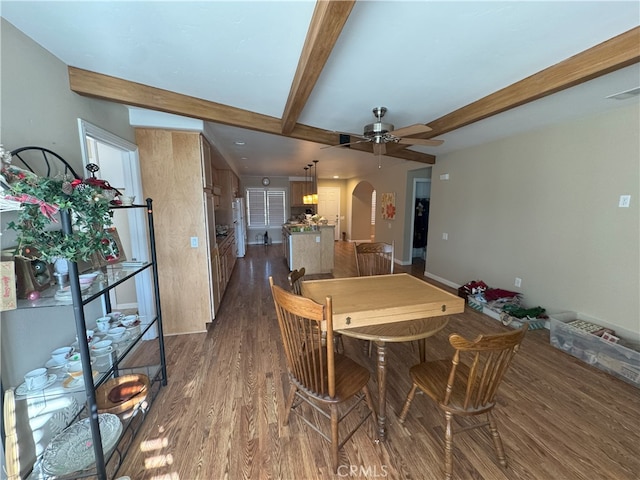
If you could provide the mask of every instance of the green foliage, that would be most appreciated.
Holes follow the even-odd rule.
[[[8,228],[17,231],[18,245],[16,254],[29,257],[32,247],[38,251],[37,257],[50,262],[61,257],[72,261],[89,260],[93,254],[104,251],[106,247],[103,241],[105,237],[104,228],[110,226],[112,222],[109,212],[109,201],[103,194],[102,189],[76,180],[40,177],[27,177],[11,185],[13,196],[29,195],[48,204],[72,211],[73,232],[70,236],[64,234],[59,223],[59,215],[54,215],[52,220],[42,212],[41,205],[22,201],[22,208],[16,222],[9,222]]]

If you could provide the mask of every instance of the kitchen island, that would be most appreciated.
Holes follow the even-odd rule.
[[[304,267],[307,274],[332,273],[334,266],[334,225],[325,225],[311,226],[304,224],[284,224],[283,229],[283,252],[290,270],[299,269]]]

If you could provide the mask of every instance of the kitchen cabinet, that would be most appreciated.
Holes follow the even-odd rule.
[[[236,247],[235,232],[230,229],[227,235],[221,235],[216,237],[219,260],[219,277],[218,282],[220,286],[220,299],[223,296],[230,279],[237,258],[236,251]]]
[[[334,267],[334,225],[312,227],[308,226],[291,226],[285,225],[283,228],[284,255],[286,259],[289,270],[299,269],[304,267],[307,274],[331,273]]]
[[[220,169],[218,172],[221,192],[220,197],[220,204],[216,212],[218,224],[221,225],[231,225],[233,221],[232,205],[233,199],[239,195],[239,179],[233,171],[229,169]]]
[[[290,184],[290,198],[291,206],[304,206],[303,198],[306,192],[307,182],[301,181],[291,181]]]
[[[166,321],[164,327],[167,335],[201,332],[206,332],[206,324],[212,321],[215,314],[215,295],[211,296],[216,268],[215,259],[211,252],[216,240],[209,235],[217,222],[217,211],[212,212],[209,204],[212,200],[215,209],[215,196],[207,202],[200,185],[204,185],[203,154],[206,150],[207,140],[198,132],[145,128],[136,128],[136,139],[139,152],[143,189],[146,195],[156,198],[154,217],[158,234],[156,239],[159,268],[159,279],[162,307]]]
[[[201,164],[202,174],[202,183],[204,189],[212,190],[214,186],[214,181],[212,159],[212,150],[211,146],[205,138],[201,137],[200,145],[201,149],[201,158],[202,166]]]
[[[54,349],[58,346],[52,338],[38,339],[39,335],[48,335],[42,323],[56,323],[56,334],[63,333],[69,340],[76,335],[75,352],[79,352],[82,382],[66,376],[64,365],[46,363],[48,381],[41,388],[30,391],[21,385],[16,388],[16,412],[24,412],[36,447],[36,460],[29,478],[37,479],[90,477],[102,480],[114,478],[161,387],[167,384],[167,376],[155,246],[152,201],[148,199],[147,204],[112,208],[127,211],[145,207],[149,228],[149,259],[134,265],[116,264],[103,267],[89,286],[81,287],[78,264],[68,261],[70,297],[60,298],[58,286],[42,292],[40,299],[18,301],[18,310],[3,312],[3,359],[12,357],[12,348],[24,340],[31,346],[48,342],[47,348]],[[103,335],[95,325],[96,305],[102,313],[102,303],[110,313],[109,291],[136,278],[149,279],[155,298],[155,312],[141,317],[124,329],[124,335],[114,339],[106,356],[98,356],[90,347],[87,331],[92,328],[94,335]],[[134,379],[144,379],[147,394],[137,402],[132,401],[130,407],[105,406],[105,399],[120,378]],[[61,210],[61,221],[64,231],[71,232],[73,211]],[[68,426],[67,433],[53,439],[49,445],[40,443],[44,437],[58,432]],[[29,450],[27,441],[21,448],[21,458],[24,463]],[[3,371],[3,381],[8,382],[17,373]],[[81,451],[69,442],[70,438],[84,446]],[[23,428],[24,416],[18,416],[17,429]],[[27,340],[13,334],[21,331],[30,335]],[[150,339],[145,338],[155,328],[157,337]],[[70,308],[75,328],[67,321]],[[37,357],[40,352],[36,347],[30,357]],[[24,329],[24,321],[32,324]],[[64,322],[51,321],[62,317]],[[11,361],[11,370],[18,362]],[[113,319],[112,326],[120,321]],[[25,347],[17,353],[25,353]]]

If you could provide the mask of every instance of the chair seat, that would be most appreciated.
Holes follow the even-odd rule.
[[[368,370],[348,357],[337,353],[334,354],[335,377],[335,396],[331,399],[326,392],[317,392],[311,391],[303,385],[299,384],[293,377],[291,380],[296,383],[299,389],[312,397],[317,398],[327,403],[341,403],[351,398],[359,392],[369,382],[370,374]]]
[[[419,387],[423,391],[439,404],[442,409],[446,411],[451,411],[461,415],[474,415],[490,409],[494,404],[485,405],[480,409],[475,409],[465,408],[464,404],[466,393],[464,386],[466,386],[469,373],[469,369],[467,365],[460,363],[457,368],[455,385],[462,387],[453,389],[448,406],[443,405],[444,397],[452,365],[451,360],[438,360],[421,363],[410,368],[410,374],[413,380]]]

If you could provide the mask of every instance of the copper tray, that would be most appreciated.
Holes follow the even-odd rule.
[[[108,413],[117,414],[132,409],[145,400],[150,389],[150,382],[148,377],[143,374],[132,374],[110,379],[100,386],[96,391],[96,400],[99,413]]]

